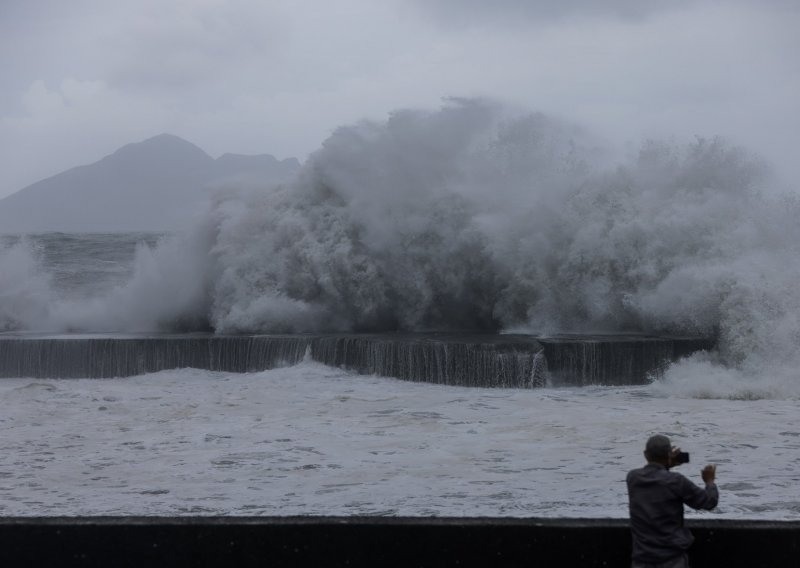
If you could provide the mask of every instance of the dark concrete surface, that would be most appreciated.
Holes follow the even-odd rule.
[[[621,385],[645,384],[662,373],[668,363],[689,354],[714,348],[713,338],[659,337],[644,335],[565,335],[540,338],[529,335],[444,334],[429,333],[253,335],[229,336],[206,334],[72,334],[56,335],[0,333],[0,377],[61,378],[89,378],[122,377],[186,367],[229,372],[253,372],[298,363],[307,356],[325,365],[400,379],[461,386],[525,388],[546,386]]]
[[[125,567],[130,566],[223,566],[228,567],[317,566],[321,567],[390,566],[428,567],[483,566],[623,567],[630,565],[630,534],[626,519],[408,518],[386,517],[176,517],[68,517],[60,518],[0,518],[0,567],[37,566]],[[744,521],[696,521],[688,524],[697,538],[689,556],[693,568],[730,567],[766,568],[798,566],[800,522]]]

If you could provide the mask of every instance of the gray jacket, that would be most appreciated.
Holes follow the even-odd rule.
[[[707,484],[705,488],[699,487],[679,473],[670,471],[661,464],[649,463],[644,467],[630,471],[627,476],[631,528],[633,544],[632,560],[648,563],[659,563],[673,558],[686,552],[694,540],[690,531],[684,527],[684,503],[695,509],[712,510],[718,503],[718,490],[714,483]]]

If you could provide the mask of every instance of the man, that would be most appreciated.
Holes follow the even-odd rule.
[[[656,434],[648,439],[644,454],[648,465],[628,472],[627,480],[632,537],[632,568],[681,568],[688,567],[687,551],[693,541],[690,531],[684,527],[684,503],[695,509],[712,510],[718,503],[718,491],[715,483],[715,466],[708,465],[700,472],[706,488],[701,488],[679,473],[668,471],[675,464],[680,450],[672,447],[668,437]]]

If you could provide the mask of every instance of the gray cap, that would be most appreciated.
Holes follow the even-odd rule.
[[[654,435],[649,438],[646,444],[645,452],[649,458],[653,459],[668,458],[671,452],[671,443],[668,437],[661,435]]]

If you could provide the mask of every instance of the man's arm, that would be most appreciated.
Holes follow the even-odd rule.
[[[715,483],[715,466],[708,465],[700,472],[706,488],[701,488],[696,485],[685,477],[681,476],[683,480],[681,489],[681,493],[684,503],[695,509],[701,509],[710,510],[717,506],[719,497],[718,490]]]

